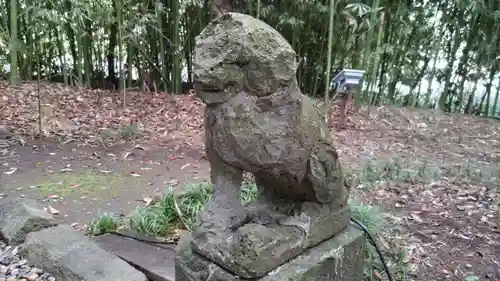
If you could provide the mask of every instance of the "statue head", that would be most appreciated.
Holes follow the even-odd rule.
[[[228,13],[211,22],[196,38],[194,65],[194,75],[195,89],[198,96],[208,105],[224,103],[234,95],[242,91],[257,96],[264,96],[272,94],[281,86],[287,85],[291,81],[296,79],[295,75],[297,69],[296,54],[291,46],[281,34],[265,23],[248,15],[236,13]]]

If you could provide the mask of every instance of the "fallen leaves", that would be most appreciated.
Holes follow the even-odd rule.
[[[202,145],[203,135],[201,131],[203,123],[202,116],[203,104],[193,94],[185,95],[169,95],[165,93],[150,93],[127,91],[127,98],[129,105],[125,110],[116,106],[121,103],[121,95],[109,91],[80,88],[72,88],[52,83],[41,83],[41,92],[43,99],[43,130],[45,137],[61,139],[66,142],[77,140],[85,142],[91,145],[100,145],[98,136],[103,129],[118,131],[125,126],[135,123],[145,135],[140,137],[156,145],[175,147],[179,149],[187,147],[197,149]],[[36,84],[29,82],[7,90],[2,101],[7,105],[0,112],[0,120],[5,121],[5,126],[14,128],[14,133],[33,137],[38,134],[38,112],[37,105]],[[136,149],[146,150],[143,145],[136,145]],[[102,99],[102,103],[98,102],[100,96],[112,98]],[[120,142],[124,140],[117,139],[112,141]]]
[[[5,175],[11,175],[15,173],[18,169],[19,168],[12,168],[8,171],[4,172]]]
[[[415,213],[411,213],[412,218],[418,223],[423,223],[423,219],[418,215]]]
[[[132,152],[130,152],[128,151],[123,154],[123,159],[128,159],[126,158],[134,153]]]
[[[59,210],[58,210],[53,207],[49,205],[48,208],[49,213],[53,215],[56,215],[60,213]]]

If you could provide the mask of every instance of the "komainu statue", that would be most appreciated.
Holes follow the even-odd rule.
[[[212,198],[206,204],[192,235],[191,246],[194,252],[205,257],[224,269],[244,278],[259,278],[310,248],[346,229],[349,223],[350,215],[347,200],[350,189],[322,113],[313,100],[302,94],[296,80],[297,63],[296,54],[289,43],[273,28],[261,21],[247,15],[236,13],[226,13],[209,24],[196,39],[194,66],[195,89],[198,96],[206,105],[205,114],[205,149],[211,166]],[[258,191],[258,198],[247,206],[243,206],[239,198],[243,172],[248,172],[254,175]]]

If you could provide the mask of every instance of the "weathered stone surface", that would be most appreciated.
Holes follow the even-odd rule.
[[[61,225],[50,228],[28,234],[24,245],[21,251],[21,255],[31,264],[35,264],[53,275],[57,280],[74,281],[121,281],[125,280],[130,281],[147,281],[146,276],[124,261],[103,249],[83,234],[68,225]]]
[[[22,243],[28,233],[41,230],[50,227],[57,225],[56,221],[50,214],[46,212],[39,206],[35,200],[24,198],[15,198],[0,205],[0,237],[9,244],[14,244],[16,245]]]
[[[228,13],[211,22],[196,39],[194,67],[196,93],[207,105],[205,112],[205,148],[211,167],[211,178],[213,186],[213,196],[206,204],[193,234],[191,245],[195,252],[210,259],[220,266],[242,277],[249,278],[261,277],[271,270],[346,228],[349,221],[347,202],[350,186],[338,157],[322,113],[312,100],[300,92],[295,76],[297,68],[296,55],[289,43],[275,30],[263,22],[247,15],[236,13]],[[254,174],[259,193],[258,198],[249,208],[244,208],[239,199],[243,170]]]
[[[1,125],[0,123],[0,140],[7,138],[7,137],[11,136],[11,133],[8,128],[4,125]]]
[[[337,233],[343,230],[348,223],[350,210],[346,207],[336,212],[330,212],[329,208],[324,208],[314,213],[306,207],[311,203],[305,203],[304,211],[296,216],[285,217],[278,223],[270,224],[248,223],[240,227],[235,231],[207,233],[200,239],[192,241],[194,248],[198,252],[202,252],[204,256],[217,262],[222,267],[230,271],[237,273],[242,277],[251,278],[255,276],[261,276],[300,254],[308,248],[317,244],[331,237],[331,233]]]
[[[196,90],[205,103],[209,104],[226,102],[232,96],[242,90],[246,90],[257,96],[269,95],[277,91],[282,84],[287,84],[294,79],[297,68],[296,54],[293,49],[280,33],[265,23],[247,15],[236,13],[228,13],[209,24],[196,39],[196,45],[194,63],[195,86],[201,86],[201,91]]]
[[[353,226],[351,226],[346,229],[332,238],[308,250],[292,260],[273,270],[261,278],[254,280],[265,281],[363,281],[363,257],[364,236],[361,230]],[[176,265],[175,272],[177,281],[241,281],[246,280],[225,270],[218,265],[192,251],[188,242],[189,238],[185,238],[183,243],[179,247],[179,253],[176,259]]]
[[[104,249],[116,255],[126,261],[145,274],[150,281],[174,281],[174,266],[175,250],[173,245],[166,245],[160,244],[154,245],[128,238],[112,234],[107,234],[94,237],[94,241],[100,245]]]

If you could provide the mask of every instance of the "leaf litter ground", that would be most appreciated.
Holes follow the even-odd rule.
[[[441,114],[436,111],[389,107],[364,107],[357,111],[351,110],[346,130],[335,132],[334,125],[337,119],[338,106],[334,104],[331,109],[331,132],[343,161],[358,174],[359,182],[353,191],[353,196],[364,203],[376,205],[385,212],[392,226],[379,237],[387,255],[393,255],[393,260],[401,260],[412,272],[408,272],[408,280],[500,280],[500,221],[499,217],[500,167],[500,124],[499,120],[460,115]],[[55,84],[41,83],[41,91],[44,135],[48,140],[41,141],[34,138],[38,133],[38,108],[36,84],[26,83],[13,89],[0,84],[0,119],[16,136],[0,149],[1,198],[14,195],[37,196],[64,220],[84,224],[101,211],[130,212],[143,201],[148,202],[168,185],[207,180],[209,168],[203,153],[203,105],[195,96],[127,91],[127,109],[121,107],[121,94],[106,91],[71,88]],[[111,174],[113,180],[103,180],[102,176]]]

